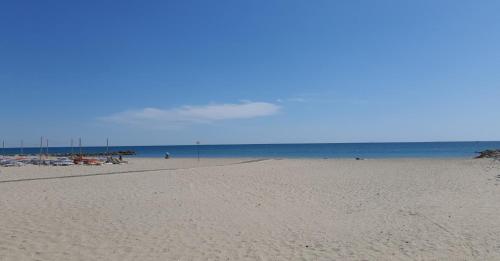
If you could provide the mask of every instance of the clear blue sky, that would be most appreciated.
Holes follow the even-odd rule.
[[[87,145],[103,144],[107,136],[114,145],[191,144],[198,140],[205,143],[350,142],[403,141],[500,140],[500,1],[425,0],[421,1],[382,0],[310,1],[104,1],[8,1],[2,0],[0,11],[0,139],[5,139],[8,146],[16,146],[22,138],[28,146],[36,146],[40,136],[48,137],[53,145],[68,145],[71,138],[82,137]]]

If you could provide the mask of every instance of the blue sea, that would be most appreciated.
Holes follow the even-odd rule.
[[[500,142],[483,142],[439,142],[385,143],[338,143],[294,144],[259,144],[237,145],[198,145],[154,146],[129,146],[109,147],[109,151],[116,151],[133,150],[138,154],[132,157],[163,157],[167,152],[173,157],[197,157],[199,152],[200,157],[212,158],[223,157],[281,158],[353,158],[357,157],[366,158],[471,158],[477,155],[476,152],[487,149],[500,149]],[[106,152],[106,147],[84,147],[82,152],[91,153]],[[71,148],[67,147],[53,147],[48,149],[50,153],[67,153],[71,152]],[[35,154],[39,153],[39,148],[24,148],[24,154]],[[20,153],[20,148],[6,148],[4,153],[9,154],[16,154]],[[75,147],[74,152],[79,151]]]

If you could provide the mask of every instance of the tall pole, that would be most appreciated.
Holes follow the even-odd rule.
[[[106,141],[106,154],[108,157],[109,153],[109,138],[107,138]]]
[[[81,138],[79,138],[79,143],[80,157],[84,156],[82,154],[82,145]]]
[[[40,167],[41,163],[43,150],[43,135],[40,139],[40,149],[39,160],[38,164]]]
[[[72,138],[70,143],[72,144],[70,144],[71,148],[71,156],[73,156],[74,150],[73,145],[74,147],[73,143],[73,139]]]
[[[200,150],[199,149],[200,141],[198,141],[196,142],[197,146],[197,159],[199,162],[200,158]]]
[[[48,158],[49,155],[49,141],[47,138],[46,143],[46,154]]]

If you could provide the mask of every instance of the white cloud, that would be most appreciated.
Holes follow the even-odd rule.
[[[203,123],[210,123],[215,121],[237,119],[246,119],[267,116],[275,114],[280,110],[280,106],[271,103],[261,102],[253,102],[246,101],[236,104],[211,104],[203,106],[184,106],[176,108],[167,109],[147,108],[136,110],[130,110],[121,112],[108,116],[99,118],[104,122],[134,125],[145,127],[166,128],[176,128],[190,124]]]

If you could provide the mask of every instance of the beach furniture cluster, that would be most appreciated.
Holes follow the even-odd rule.
[[[86,158],[82,156],[66,157],[59,157],[52,159],[47,158],[42,158],[38,156],[27,156],[20,155],[16,156],[0,156],[0,166],[5,167],[18,167],[26,165],[51,166],[61,166],[84,165],[88,165],[97,166],[107,164],[122,164],[127,162],[110,156],[106,157],[94,158]]]
[[[4,156],[0,157],[0,166],[7,167],[22,166],[26,164],[24,162],[14,158],[8,157],[2,157]]]
[[[59,153],[49,153],[49,140],[40,136],[40,153],[32,154],[24,154],[24,141],[21,139],[20,146],[20,154],[14,155],[5,154],[5,141],[2,141],[2,144],[0,158],[0,167],[17,167],[25,165],[52,166],[92,165],[97,166],[107,164],[122,164],[127,162],[122,160],[122,156],[129,156],[137,154],[134,150],[113,151],[109,151],[109,139],[106,139],[106,148],[105,152],[83,152],[82,142],[81,137],[78,141],[79,153],[73,153],[74,146],[73,139],[71,139],[71,152]],[[120,158],[115,158],[112,156],[117,156]]]

